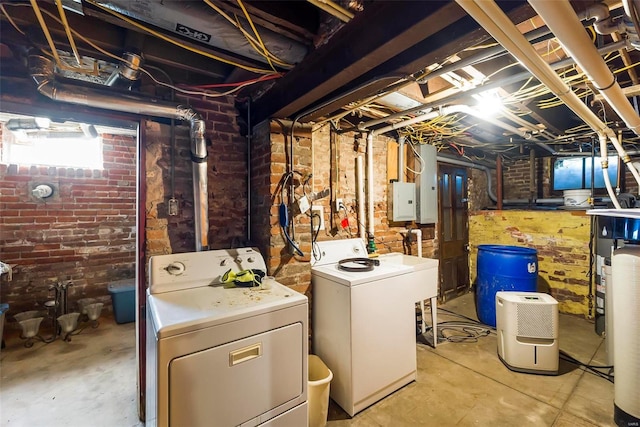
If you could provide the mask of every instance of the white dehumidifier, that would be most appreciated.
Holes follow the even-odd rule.
[[[558,302],[548,294],[532,292],[516,292],[498,291],[496,295],[496,323],[498,346],[498,354],[501,361],[511,370],[519,372],[550,375],[557,375],[559,362],[558,327]]]

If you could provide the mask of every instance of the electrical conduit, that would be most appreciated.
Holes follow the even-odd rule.
[[[374,203],[373,198],[374,194],[373,175],[373,142],[374,132],[370,132],[367,136],[366,154],[367,158],[367,175],[366,173],[367,181],[367,197],[368,219],[367,223],[369,236],[374,236]]]
[[[359,232],[360,236],[366,243],[366,231],[364,223],[365,211],[365,196],[364,181],[365,183],[364,174],[364,159],[362,155],[358,154],[356,158],[357,189],[356,187],[357,197],[358,214]]]

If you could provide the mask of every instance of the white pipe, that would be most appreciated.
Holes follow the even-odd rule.
[[[398,147],[397,164],[398,182],[404,182],[404,168],[405,162],[404,157],[405,137],[401,136],[398,140]]]
[[[422,258],[423,254],[422,245],[422,232],[420,228],[414,230],[415,234],[416,232],[417,248],[417,256],[421,258]]]
[[[577,115],[601,137],[615,135],[571,90],[525,38],[509,18],[497,5],[494,1],[484,0],[456,0],[456,2],[502,45],[524,66],[540,81],[544,84]],[[612,201],[617,200],[612,188],[608,184],[607,189]],[[605,185],[608,177],[605,172]],[[580,31],[584,32],[582,26]]]
[[[418,228],[414,229],[408,228],[403,231],[407,234],[407,239],[410,244],[411,240],[411,236],[414,232],[416,234],[417,250],[417,256],[421,258],[422,258],[423,254],[422,249],[422,233],[421,229]]]
[[[437,117],[441,115],[440,111],[432,111],[425,114],[419,115],[410,119],[404,120],[378,129],[372,130],[369,134],[377,135],[385,133],[389,131],[394,130],[408,126],[417,123],[429,120]]]
[[[441,109],[424,114],[371,131],[370,134],[377,135],[385,133],[389,131],[399,129],[414,124],[442,116],[459,113],[467,114],[502,128],[526,139],[531,139],[532,137],[531,133],[523,131],[496,119],[487,117],[484,113],[467,105],[458,104],[445,107]]]
[[[577,64],[585,73],[589,79],[625,123],[636,135],[640,135],[640,118],[626,97],[611,71],[603,60],[580,23],[579,19],[570,3],[566,1],[528,0],[531,5],[545,22],[555,35],[567,54],[575,59]],[[640,186],[640,175],[612,130],[606,134]]]
[[[617,32],[625,32],[625,27],[622,20],[620,19],[615,22],[611,17],[609,7],[605,4],[601,3],[597,3],[590,6],[578,16],[577,14],[579,20],[586,20],[595,19],[593,26],[595,30],[598,34],[608,35]]]
[[[624,93],[610,70],[599,54],[596,48],[585,31],[570,3],[566,1],[528,0],[531,5],[545,22],[555,35],[567,54],[576,60],[576,64],[581,68],[590,80],[620,117],[624,120],[627,126],[638,135],[640,134],[640,118],[628,101]]]
[[[365,220],[365,202],[364,179],[364,157],[359,154],[356,158],[356,172],[357,176],[356,187],[356,193],[358,212],[359,233],[361,238],[366,242],[367,241],[366,237]]]
[[[607,139],[606,135],[602,134],[599,137],[601,162],[605,186],[610,197],[616,209],[622,209],[617,198],[611,195],[616,195],[614,191],[611,184],[608,173],[608,160],[607,143]]]
[[[367,192],[368,214],[368,219],[367,223],[368,227],[368,232],[370,236],[374,236],[374,193],[373,162],[374,158],[373,153],[373,139],[374,135],[373,132],[367,135],[367,144],[366,148],[367,162]]]

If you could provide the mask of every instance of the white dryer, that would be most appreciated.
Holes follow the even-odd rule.
[[[411,279],[413,267],[399,263],[380,263],[376,265],[368,258],[364,241],[359,238],[316,243],[320,256],[312,268],[313,315],[313,350],[326,364],[334,374],[330,389],[330,397],[351,416],[414,380],[417,368],[416,353],[415,320],[416,282]],[[362,260],[341,265],[341,261],[354,258]]]
[[[147,299],[146,425],[171,426],[307,426],[307,412],[308,301],[306,297],[278,283],[273,284],[269,290],[256,287],[228,287],[220,283],[222,275],[230,269],[235,272],[248,269],[266,271],[264,260],[258,252],[249,248],[153,256],[150,260],[150,284]]]

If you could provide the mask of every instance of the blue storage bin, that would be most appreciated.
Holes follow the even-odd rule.
[[[109,293],[111,294],[114,316],[117,323],[121,324],[135,321],[135,279],[126,279],[112,282],[108,286]]]

